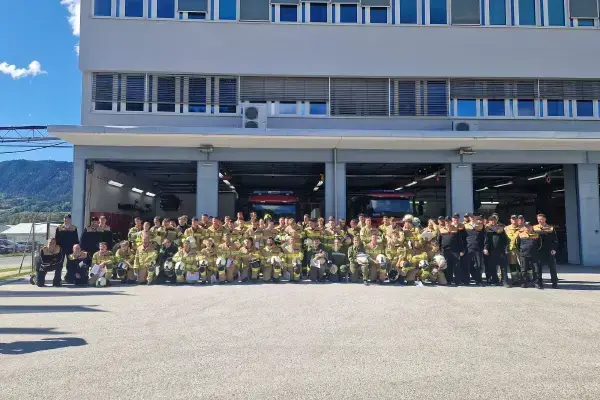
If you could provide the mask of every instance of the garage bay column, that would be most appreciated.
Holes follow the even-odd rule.
[[[324,217],[334,216],[337,219],[346,218],[346,163],[333,163],[329,162],[325,164],[325,213]]]
[[[585,266],[598,266],[600,263],[600,246],[598,245],[600,237],[600,203],[598,173],[598,164],[578,164],[577,169],[577,186],[579,217],[579,226],[581,253],[581,263]]]
[[[198,161],[197,172],[196,199],[196,213],[199,218],[203,214],[207,214],[210,216],[218,216],[218,199],[219,177],[219,162],[203,161]]]
[[[86,159],[82,159],[74,158],[73,167],[73,178],[72,201],[72,207],[71,211],[72,219],[72,224],[78,228],[78,233],[81,234],[85,227],[85,212],[86,206],[85,202],[86,194],[86,177],[87,173],[86,164]]]
[[[473,196],[473,183],[472,164],[462,163],[456,163],[448,165],[447,169],[450,175],[450,186],[446,189],[450,191],[450,204],[447,204],[447,209],[450,210],[449,214],[459,213],[462,217],[465,213],[474,211]]]
[[[563,165],[564,183],[565,209],[566,235],[566,241],[568,260],[568,264],[581,264],[580,249],[579,214],[578,208],[577,183],[577,169],[576,165],[570,164]],[[549,221],[552,225],[556,221]]]

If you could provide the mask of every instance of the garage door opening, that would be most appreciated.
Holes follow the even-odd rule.
[[[280,162],[276,163],[258,162],[221,162],[219,166],[220,171],[219,216],[235,216],[235,212],[243,212],[247,217],[250,212],[256,212],[260,218],[267,214],[275,218],[290,216],[300,220],[304,214],[311,215],[314,219],[323,215],[325,190],[324,179],[324,163],[290,163]]]
[[[86,218],[95,217],[102,215],[106,216],[113,231],[118,233],[121,238],[125,237],[134,217],[139,216],[144,220],[152,221],[153,217],[157,215],[166,218],[176,218],[182,215],[194,216],[196,211],[196,196],[197,162],[127,162],[97,161],[90,164],[86,181]]]
[[[347,215],[349,219],[356,218],[361,212],[375,220],[378,224],[383,216],[402,217],[406,214],[412,214],[419,217],[425,224],[428,218],[436,218],[447,213],[446,206],[446,174],[445,165],[441,164],[362,164],[355,163],[346,165],[347,179]]]
[[[505,224],[510,223],[510,215],[523,215],[526,221],[536,224],[536,215],[541,212],[547,215],[548,223],[555,227],[559,240],[560,248],[556,259],[561,262],[567,261],[566,230],[565,191],[563,165],[559,164],[552,165],[510,164],[473,164],[474,190],[474,206],[475,210],[485,216],[495,213],[499,214],[500,220]]]

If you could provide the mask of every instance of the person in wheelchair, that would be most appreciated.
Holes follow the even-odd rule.
[[[39,287],[45,287],[45,279],[47,272],[54,271],[53,286],[57,287],[61,287],[62,267],[63,269],[64,255],[62,249],[56,243],[55,238],[50,238],[47,243],[47,245],[41,248],[38,259],[36,263],[36,278],[34,283]]]

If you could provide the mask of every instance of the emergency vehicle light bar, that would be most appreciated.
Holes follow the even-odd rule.
[[[284,191],[286,190],[278,191],[266,191],[256,190],[258,191],[253,191],[252,194],[257,195],[284,195],[289,196],[294,195],[294,192],[292,191]]]

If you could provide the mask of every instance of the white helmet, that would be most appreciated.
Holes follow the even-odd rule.
[[[272,256],[270,259],[270,263],[274,266],[278,266],[281,267],[282,263],[282,261],[280,257],[276,256]]]
[[[437,263],[438,269],[438,270],[442,270],[446,269],[447,265],[447,262],[444,256],[442,255],[437,255],[435,256],[434,257],[434,261],[436,265]]]
[[[407,214],[403,217],[403,221],[405,222],[410,221],[411,223],[414,219],[414,218],[412,214]]]
[[[304,243],[306,247],[311,247],[313,244],[313,240],[309,238],[305,239]]]
[[[196,246],[196,241],[194,237],[192,236],[191,236],[186,239],[185,240],[190,244],[190,248],[193,249],[194,249],[198,246]]]
[[[387,257],[385,255],[381,254],[378,254],[376,258],[377,263],[382,264],[387,262]]]
[[[422,269],[426,268],[430,265],[429,264],[427,260],[421,260],[418,265],[419,268]]]
[[[101,276],[102,277],[97,278],[96,283],[96,287],[103,287],[107,286],[107,281],[105,277]]]
[[[227,263],[227,259],[224,257],[218,257],[216,261],[216,266],[219,267],[226,267]]]
[[[369,259],[370,259],[369,255],[364,253],[361,253],[357,255],[356,259],[358,264],[363,265],[368,265],[369,263]]]
[[[175,265],[175,271],[176,275],[180,276],[183,275],[185,268],[184,264],[181,262],[177,262]]]

